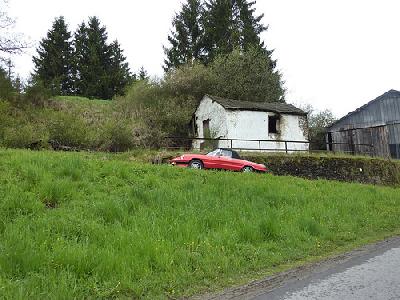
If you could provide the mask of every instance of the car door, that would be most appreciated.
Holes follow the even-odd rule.
[[[204,163],[206,168],[214,169],[218,169],[223,168],[223,165],[221,163],[221,151],[222,150],[218,149],[212,152],[215,152],[215,154],[205,156],[203,160]]]
[[[236,171],[241,169],[241,167],[237,160],[233,158],[232,157],[232,152],[228,150],[222,150],[220,158],[221,165],[223,169],[229,170]]]

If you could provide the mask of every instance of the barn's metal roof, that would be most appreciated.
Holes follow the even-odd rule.
[[[400,98],[400,92],[395,90],[389,90],[389,91],[353,111],[349,113],[332,124],[327,130],[332,130],[339,126],[346,125],[351,125],[355,127],[359,126],[363,127],[376,125],[381,125],[389,123],[388,119],[392,119],[390,121],[399,121],[399,113],[398,109],[399,105],[398,102]],[[375,108],[371,110],[370,107],[373,107],[375,103],[389,99],[395,99],[392,104],[397,104],[389,107],[378,107],[378,109],[384,109],[384,111],[378,110]],[[356,117],[361,113],[365,112],[368,111],[368,118],[364,115],[361,122]]]
[[[226,99],[217,96],[205,95],[210,98],[214,101],[218,103],[226,109],[233,110],[261,111],[272,112],[283,114],[307,115],[307,113],[300,109],[290,104],[275,102],[271,103],[263,102],[237,101],[239,100]]]

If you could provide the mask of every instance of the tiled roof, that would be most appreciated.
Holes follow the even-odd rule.
[[[259,111],[263,111],[279,113],[284,114],[307,115],[307,113],[300,109],[290,104],[283,103],[279,102],[274,102],[270,103],[266,102],[259,102],[241,101],[223,98],[215,96],[206,95],[214,101],[218,103],[226,109],[231,110],[238,110]]]

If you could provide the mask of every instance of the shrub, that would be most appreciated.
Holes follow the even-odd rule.
[[[44,129],[39,126],[35,126],[35,124],[28,123],[22,125],[20,124],[15,127],[8,127],[4,129],[3,136],[3,140],[4,146],[12,148],[25,148],[38,149],[45,148],[47,143],[48,138],[47,133]]]
[[[274,155],[256,155],[248,154],[242,156],[246,159],[265,164],[270,171],[275,175],[296,176],[311,179],[324,179],[375,184],[392,185],[400,185],[400,163],[396,161],[365,157],[350,157],[291,155],[278,154]]]
[[[110,121],[104,126],[103,133],[105,138],[103,146],[107,150],[113,152],[121,152],[129,150],[135,147],[135,142],[133,136],[133,131],[130,124],[125,120],[118,120],[114,121]]]
[[[23,98],[24,103],[31,104],[35,106],[37,106],[42,107],[51,96],[51,91],[45,87],[43,83],[39,81],[32,81],[31,79],[31,81],[27,88],[26,87],[25,95]]]
[[[52,145],[55,149],[62,147],[82,148],[87,146],[87,125],[82,117],[78,115],[73,114],[66,112],[54,112],[51,117],[49,121],[49,129],[50,133],[49,140]]]

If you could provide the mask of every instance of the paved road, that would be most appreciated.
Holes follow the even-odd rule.
[[[323,299],[329,299],[352,300],[377,299],[381,300],[388,299],[400,299],[400,248],[395,248],[362,262],[356,262],[357,264],[353,266],[341,266],[339,269],[345,268],[345,270],[337,270],[337,268],[321,274],[315,274],[310,278],[289,284],[289,285],[254,298],[258,300],[268,300],[283,299],[288,300]],[[354,263],[351,260],[350,264]]]
[[[292,282],[277,289],[253,298],[257,300],[272,300],[279,299],[292,300],[315,299],[333,299],[348,300],[380,299],[378,300],[400,299],[400,249],[396,243],[396,248],[387,249],[384,247],[381,249],[355,258],[321,273],[317,272],[304,279]]]
[[[400,237],[396,237],[378,243],[372,244],[321,262],[296,268],[264,279],[252,282],[244,286],[228,289],[221,293],[204,295],[194,298],[203,300],[207,299],[220,300],[234,299],[259,300],[301,300],[305,299],[340,300],[362,300],[366,299],[389,300],[400,299]]]

